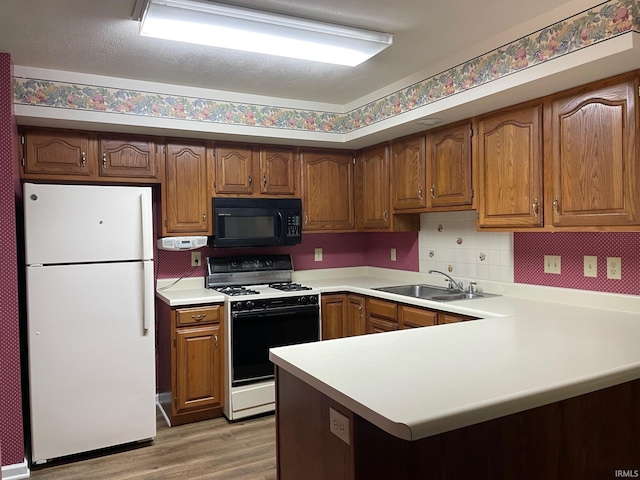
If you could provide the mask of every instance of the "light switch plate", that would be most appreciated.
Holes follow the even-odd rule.
[[[607,257],[607,278],[612,279],[621,280],[621,257]]]
[[[561,257],[554,255],[544,255],[544,273],[559,274],[561,273]]]
[[[315,248],[315,261],[318,262],[322,261],[323,257],[323,252],[322,248]]]
[[[391,248],[391,261],[396,261],[397,259],[397,252],[396,248]]]
[[[584,277],[597,277],[597,256],[584,256]]]

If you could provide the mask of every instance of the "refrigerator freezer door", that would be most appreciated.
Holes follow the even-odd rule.
[[[145,274],[142,261],[121,263],[33,267],[27,267],[27,304],[28,314],[27,331],[29,356],[32,447],[32,460],[36,462],[53,458],[154,437],[156,433],[155,398],[155,346],[153,317],[147,319],[150,328],[144,329]]]
[[[152,226],[151,187],[143,187],[24,184],[25,252],[27,265],[77,263],[152,259],[153,251]]]

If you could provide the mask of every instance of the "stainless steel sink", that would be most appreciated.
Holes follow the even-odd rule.
[[[425,285],[401,285],[399,286],[395,286],[379,288],[374,289],[380,291],[419,298],[428,298],[434,295],[444,295],[448,293],[454,293],[445,288],[442,288]]]
[[[445,302],[459,300],[483,298],[497,296],[493,294],[481,293],[473,293],[453,291],[449,289],[417,284],[419,285],[404,285],[387,287],[375,288],[374,290],[428,300],[434,301]]]

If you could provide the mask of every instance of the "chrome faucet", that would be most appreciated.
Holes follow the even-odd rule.
[[[449,281],[448,288],[450,289],[454,289],[460,292],[463,292],[463,284],[462,282],[458,282],[449,275],[446,273],[436,270],[428,270],[429,274],[433,273],[437,273],[442,275],[446,277]]]

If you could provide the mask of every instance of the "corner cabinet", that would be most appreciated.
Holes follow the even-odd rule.
[[[189,306],[172,308],[158,300],[158,387],[160,404],[172,426],[221,416],[224,396],[224,330],[224,308],[221,304],[211,305]]]
[[[471,209],[473,201],[471,144],[472,128],[470,121],[434,130],[428,132],[426,141],[427,149],[426,163],[428,167],[427,174],[427,184],[429,188],[429,194],[427,198],[427,207],[431,208],[446,207],[457,207]]]
[[[322,340],[326,340],[366,334],[366,330],[365,297],[359,295],[340,293],[338,294],[332,294],[322,295],[321,300],[322,324]]]
[[[548,107],[549,127],[551,140],[545,167],[547,174],[548,193],[547,202],[549,223],[556,227],[640,225],[640,166],[638,160],[638,74],[634,73],[570,91],[552,98]]]
[[[426,205],[426,199],[424,191],[426,176],[425,137],[421,136],[412,137],[396,140],[391,143],[391,175],[393,206],[394,210],[417,209],[424,209]]]
[[[165,179],[162,192],[162,211],[163,215],[162,230],[162,235],[211,235],[211,199],[208,187],[207,162],[207,150],[204,143],[167,143],[164,149],[165,155]]]
[[[478,207],[478,227],[505,227],[509,228],[538,227],[543,226],[542,139],[542,105],[538,102],[504,110],[478,118],[478,139],[477,164],[479,194]]]
[[[352,154],[347,152],[317,151],[301,151],[302,200],[304,212],[304,230],[311,231],[353,231],[355,227],[354,177],[354,166],[355,160]]]

